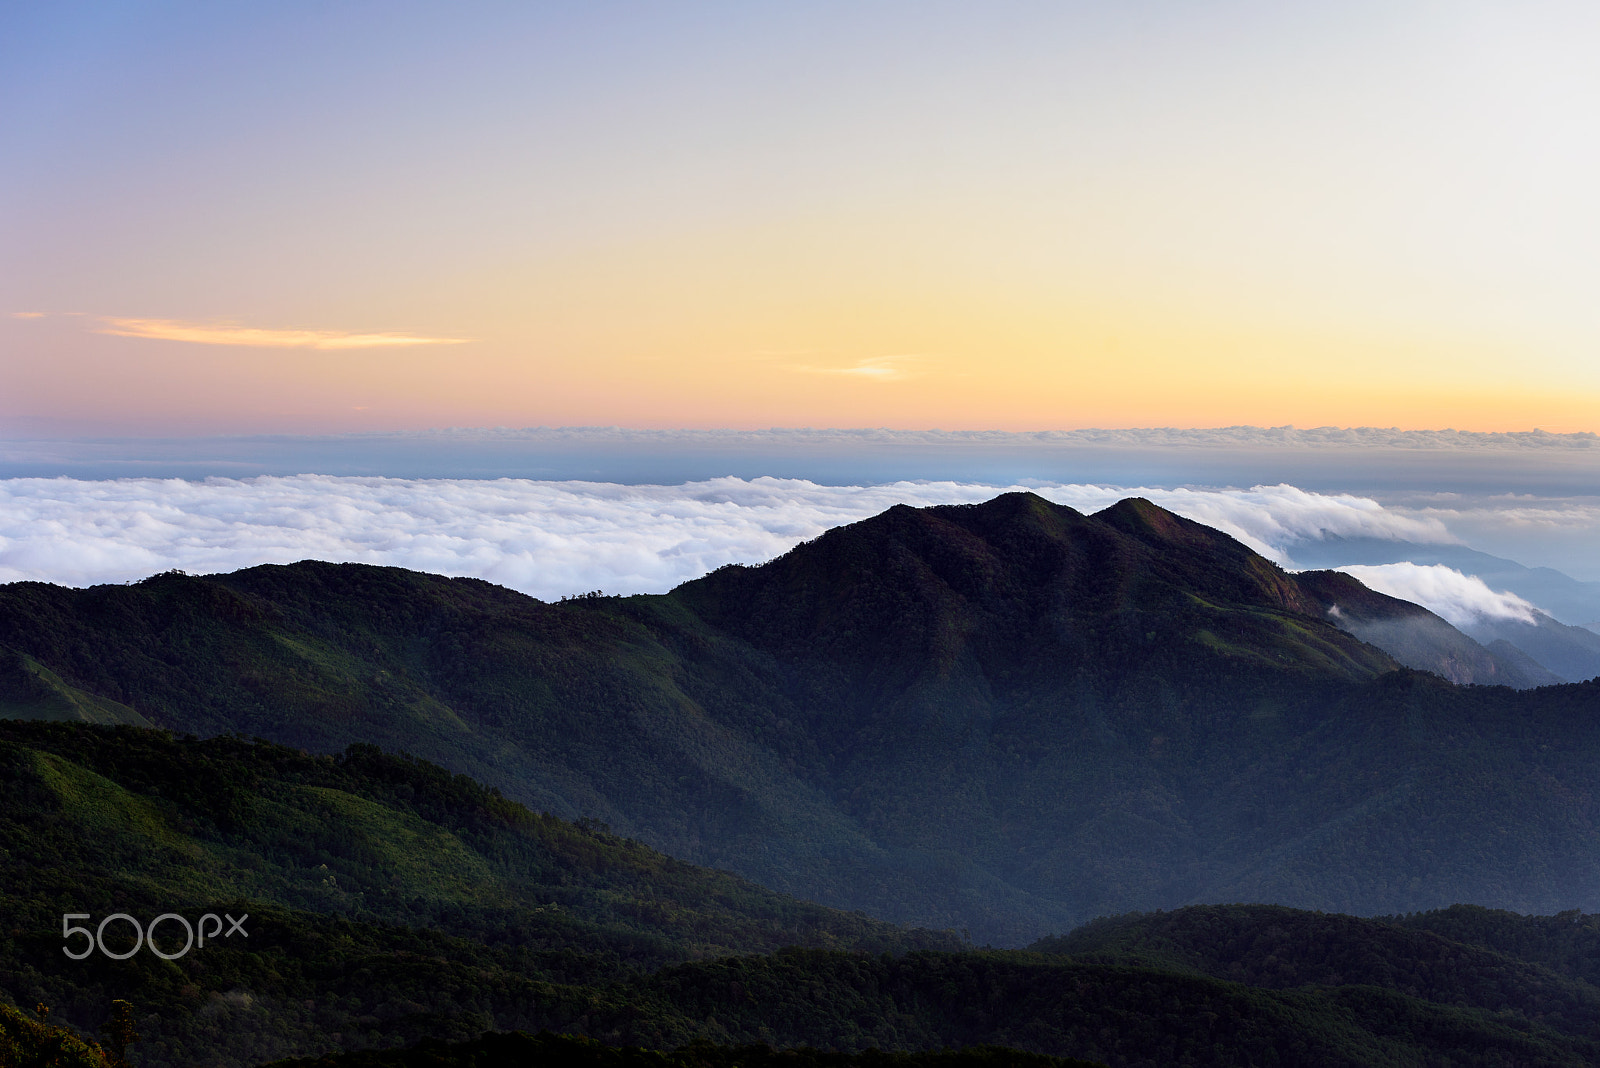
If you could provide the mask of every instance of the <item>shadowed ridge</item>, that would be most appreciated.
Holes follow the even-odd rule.
[[[1130,496],[1094,514],[1094,518],[1148,542],[1183,543],[1215,547],[1220,539],[1235,540],[1212,528],[1185,518],[1165,509],[1145,498]]]
[[[264,564],[209,578],[213,582],[257,600],[279,612],[323,614],[329,607],[391,602],[404,605],[407,601],[438,604],[459,609],[490,607],[506,610],[533,610],[545,604],[534,597],[476,578],[447,576],[395,567],[357,563],[305,560],[285,565]]]
[[[1142,498],[1128,498],[1095,514],[1091,517],[1155,550],[1152,569],[1167,580],[1238,601],[1277,608],[1321,619],[1322,607],[1300,589],[1292,577],[1275,564],[1226,533],[1182,517]]]
[[[1093,526],[1082,514],[1027,493],[1012,493],[982,504],[915,509],[901,504],[868,519],[831,530],[758,567],[727,567],[678,587],[669,595],[714,625],[765,648],[819,651],[853,660],[874,655],[903,655],[972,630],[987,606],[1036,598],[1038,589],[1059,576],[1079,549],[1074,541]]]
[[[1296,580],[1324,605],[1331,606],[1337,604],[1343,614],[1357,619],[1437,617],[1421,605],[1375,591],[1350,574],[1333,570],[1313,570],[1296,573]]]
[[[987,501],[973,504],[933,506],[922,510],[948,519],[970,529],[994,532],[1010,527],[1034,525],[1039,531],[1059,533],[1070,527],[1083,524],[1088,517],[1069,506],[1053,503],[1030,491],[1014,491],[999,495]]]
[[[1600,1007],[1600,989],[1538,961],[1527,944],[1512,952],[1472,941],[1471,923],[1490,932],[1520,932],[1526,942],[1536,942],[1537,928],[1555,919],[1457,909],[1405,917],[1367,918],[1265,905],[1195,905],[1167,912],[1134,914],[1096,920],[1062,936],[1042,939],[1030,949],[1097,961],[1180,969],[1257,987],[1278,988],[1361,986],[1398,990],[1437,1003],[1519,1014],[1572,1034],[1593,1038]],[[1592,943],[1592,919],[1588,930],[1575,930],[1577,944]],[[1448,936],[1426,929],[1431,921],[1451,932]],[[1581,915],[1567,925],[1579,929]]]
[[[1519,647],[1504,639],[1494,639],[1484,646],[1501,664],[1531,680],[1530,686],[1562,684],[1569,681],[1550,671]]]
[[[1395,661],[1332,626],[1321,604],[1281,569],[1225,533],[1182,518],[1147,501],[1132,498],[1091,517],[1023,491],[978,504],[916,509],[900,505],[869,519],[833,530],[760,567],[729,567],[679,587],[670,595],[709,623],[778,656],[831,663],[881,686],[928,672],[944,677],[963,658],[984,675],[1032,676],[1043,662],[1108,678],[1147,665],[1150,650],[1161,646],[1165,660],[1221,655],[1237,662],[1242,656],[1262,667],[1357,679],[1394,669]]]

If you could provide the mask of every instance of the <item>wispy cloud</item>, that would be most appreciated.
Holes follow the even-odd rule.
[[[47,313],[41,312],[17,311],[10,313],[10,317],[18,319],[36,319],[45,318]]]
[[[920,358],[914,355],[897,355],[865,359],[846,367],[830,367],[810,365],[795,365],[792,369],[800,372],[854,377],[876,381],[889,381],[908,377],[912,374],[903,366]]]
[[[1480,578],[1443,565],[1421,565],[1403,562],[1383,565],[1350,565],[1336,568],[1355,577],[1370,588],[1389,595],[1423,605],[1456,626],[1464,626],[1488,620],[1517,620],[1529,623],[1535,622],[1535,606],[1513,593],[1493,590]]]
[[[1306,491],[1289,484],[1255,486],[1245,490],[1164,489],[1115,491],[1127,495],[1142,495],[1171,511],[1226,532],[1267,557],[1285,566],[1294,566],[1292,554],[1296,544],[1332,537],[1366,538],[1427,543],[1452,543],[1458,541],[1439,519],[1412,517],[1387,509],[1371,498],[1348,494],[1325,494]]]
[[[274,348],[303,348],[323,350],[339,350],[465,343],[467,339],[430,337],[396,333],[355,333],[335,331],[267,329],[242,326],[231,323],[198,323],[164,319],[110,318],[96,332],[116,336],[177,341],[201,344]]]

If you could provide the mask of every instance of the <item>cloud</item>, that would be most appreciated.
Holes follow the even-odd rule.
[[[525,480],[410,479],[301,475],[289,477],[95,480],[27,478],[0,480],[0,581],[37,580],[77,586],[136,579],[169,568],[208,573],[309,558],[391,565],[450,575],[473,575],[547,599],[598,588],[612,593],[661,592],[728,562],[758,563],[772,558],[829,528],[871,516],[899,502],[917,506],[984,501],[1007,489],[1025,488],[1088,513],[1128,496],[1143,496],[1196,520],[1219,526],[1278,559],[1310,530],[1415,536],[1419,525],[1358,497],[1314,495],[1285,485],[1232,492],[1064,484],[1005,487],[953,482],[904,482],[875,486],[826,486],[795,479],[725,477],[667,487]]]
[[[10,317],[18,319],[38,319],[47,317],[47,313],[41,312],[34,312],[19,311],[10,313]]]
[[[1225,531],[1277,562],[1291,566],[1294,544],[1330,537],[1362,537],[1429,543],[1454,543],[1458,541],[1436,517],[1415,517],[1388,510],[1373,499],[1346,494],[1319,494],[1282,484],[1274,486],[1257,486],[1247,490],[1155,490],[1150,499],[1170,510]]]
[[[911,376],[901,365],[920,358],[913,355],[900,355],[873,358],[862,360],[850,367],[822,367],[810,365],[796,365],[792,369],[806,373],[840,375],[878,381],[887,381]]]
[[[393,333],[374,333],[362,334],[331,331],[262,329],[223,323],[206,324],[160,319],[110,318],[95,332],[115,336],[178,341],[202,344],[275,348],[305,348],[323,350],[336,350],[465,343],[467,339],[426,337]]]
[[[1600,505],[1586,501],[1560,498],[1532,500],[1504,495],[1490,495],[1474,500],[1463,500],[1451,507],[1432,505],[1409,510],[1417,516],[1458,525],[1482,523],[1487,517],[1498,527],[1528,530],[1588,532],[1600,527]]]
[[[1349,565],[1336,568],[1357,578],[1371,589],[1422,605],[1459,628],[1488,620],[1516,620],[1529,623],[1535,622],[1535,606],[1512,593],[1492,591],[1480,578],[1443,565],[1419,565],[1411,563],[1394,563],[1381,565]]]

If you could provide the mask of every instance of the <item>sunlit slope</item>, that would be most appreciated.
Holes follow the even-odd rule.
[[[0,717],[11,717],[111,724],[120,723],[148,726],[148,722],[131,708],[64,683],[56,674],[29,656],[9,649],[0,649]]]
[[[140,1063],[252,1065],[274,1057],[421,1037],[471,1037],[492,1026],[559,1026],[609,1003],[601,989],[669,963],[797,945],[877,952],[958,946],[955,936],[910,931],[772,893],[728,873],[697,868],[606,832],[534,813],[461,776],[366,746],[333,758],[229,738],[184,741],[153,731],[72,724],[0,722],[0,902],[8,921],[0,936],[0,1000],[52,1006],[57,1019],[95,1028],[114,997],[136,1002],[147,1037]],[[119,961],[62,934],[64,914],[94,932],[105,917],[120,912],[143,924],[173,912],[196,924],[207,913],[250,919],[188,951],[180,922],[161,927],[166,962],[144,948]],[[122,919],[103,932],[107,953],[133,949],[132,928]]]
[[[648,964],[721,952],[769,949],[784,945],[953,946],[950,936],[910,935],[888,925],[777,895],[727,873],[694,867],[590,824],[580,826],[529,810],[478,783],[430,764],[360,745],[336,757],[307,755],[272,744],[229,738],[179,740],[158,731],[3,721],[0,726],[7,803],[0,816],[10,891],[40,880],[106,879],[139,887],[138,896],[177,902],[242,898],[317,912],[450,928],[449,916],[496,916],[509,928],[554,932],[533,941],[571,948],[582,945]]]
[[[130,586],[69,590],[26,582],[0,588],[0,643],[79,692],[177,730],[255,735],[326,753],[360,741],[408,751],[494,784],[537,810],[595,817],[678,857],[734,870],[797,896],[1015,945],[1099,914],[1212,900],[1261,900],[1350,911],[1393,912],[1468,900],[1537,912],[1596,904],[1596,688],[1464,689],[1412,671],[1334,624],[1340,599],[1366,622],[1407,619],[1420,609],[1348,585],[1291,576],[1228,536],[1134,499],[1090,517],[1023,493],[979,505],[891,511],[828,533],[761,567],[727,567],[663,596],[541,602],[480,581],[355,565],[304,563],[204,578],[167,574]],[[1442,663],[1473,645],[1441,621],[1397,655]]]

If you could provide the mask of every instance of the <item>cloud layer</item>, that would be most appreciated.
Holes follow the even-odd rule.
[[[76,586],[131,580],[174,567],[203,574],[309,558],[391,565],[444,574],[477,576],[546,599],[597,589],[611,593],[660,592],[728,562],[763,562],[833,526],[865,518],[900,502],[916,506],[983,501],[1006,489],[1026,489],[1089,513],[1128,496],[1144,496],[1193,519],[1224,529],[1286,565],[1294,542],[1327,534],[1435,541],[1450,538],[1441,523],[1392,514],[1366,498],[1310,494],[1291,486],[1258,487],[1245,491],[1171,490],[1084,485],[1000,487],[949,482],[907,482],[878,486],[823,486],[802,480],[721,478],[675,486],[631,486],[607,483],[301,476],[235,480],[121,479],[117,480],[15,479],[0,481],[0,581],[37,580]]]
[[[1515,594],[1491,590],[1480,578],[1443,565],[1419,565],[1411,563],[1394,563],[1382,565],[1348,565],[1336,568],[1355,577],[1371,589],[1422,605],[1458,627],[1491,620],[1515,620],[1533,624],[1535,606]]]

